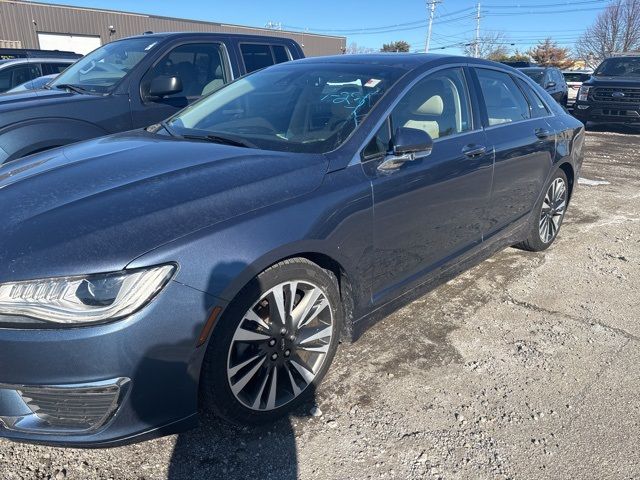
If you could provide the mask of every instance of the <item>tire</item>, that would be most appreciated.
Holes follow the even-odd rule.
[[[568,204],[569,187],[566,175],[563,170],[558,169],[553,176],[545,186],[545,193],[539,201],[531,215],[530,224],[527,238],[515,247],[525,250],[537,252],[545,250],[553,243],[557,236],[561,227]],[[549,199],[554,199],[550,204]]]
[[[216,324],[205,355],[200,385],[203,408],[235,424],[258,424],[270,422],[285,415],[304,402],[310,400],[333,360],[337,349],[343,318],[337,280],[334,274],[303,258],[291,258],[274,265],[261,273],[242,289]],[[285,312],[285,321],[281,322],[281,311]],[[291,295],[293,284],[296,294]],[[294,297],[293,308],[289,302]]]

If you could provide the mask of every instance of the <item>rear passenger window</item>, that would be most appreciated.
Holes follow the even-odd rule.
[[[531,111],[532,117],[543,117],[549,115],[549,111],[540,97],[528,84],[520,79],[517,79],[518,83],[521,88],[526,94],[529,100],[531,107]]]
[[[290,60],[290,56],[287,48],[283,45],[249,44],[241,44],[240,47],[245,67],[247,73],[279,63],[282,63]]]
[[[280,45],[274,45],[272,46],[275,63],[281,63],[285,62],[289,60],[289,56],[287,50],[284,46]]]
[[[43,75],[58,74],[65,70],[70,64],[62,63],[43,63],[42,65],[43,71]]]
[[[437,72],[416,83],[395,107],[391,115],[393,131],[399,127],[405,127],[423,130],[435,139],[471,130],[471,116],[465,78],[461,68],[452,68]]]
[[[272,55],[270,45],[248,44],[242,44],[241,48],[243,59],[247,73],[273,65],[274,61]]]
[[[489,126],[492,126],[515,122],[531,118],[529,105],[524,95],[515,83],[513,79],[509,74],[493,70],[483,69],[476,69],[487,111]]]

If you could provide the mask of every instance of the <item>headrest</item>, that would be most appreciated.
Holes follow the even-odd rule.
[[[220,65],[218,65],[215,70],[214,75],[217,78],[221,78],[223,77],[222,66]]]
[[[442,115],[444,108],[444,103],[442,97],[439,95],[433,95],[418,107],[415,111],[415,113],[423,115]]]

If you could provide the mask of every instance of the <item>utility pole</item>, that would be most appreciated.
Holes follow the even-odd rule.
[[[431,37],[432,31],[432,27],[436,5],[442,0],[430,0],[426,3],[429,9],[429,15],[428,30],[425,48],[425,53],[429,52]]]
[[[481,5],[478,1],[477,6],[476,23],[475,44],[474,53],[474,57],[477,58],[479,57],[479,53],[480,31],[480,27],[481,9]]]

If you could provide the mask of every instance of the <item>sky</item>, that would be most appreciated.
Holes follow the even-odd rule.
[[[172,0],[137,1],[129,0],[47,0],[53,3],[119,10],[217,22],[263,27],[269,22],[280,24],[283,30],[305,31],[346,36],[348,45],[355,41],[360,46],[378,50],[384,43],[399,40],[409,41],[412,51],[424,51],[427,32],[428,0],[325,0],[319,1],[297,0],[190,0],[179,2]],[[572,47],[575,41],[610,1],[608,0],[480,0],[480,33],[503,32],[511,50],[525,51],[546,37],[551,37],[563,46]],[[432,52],[459,54],[461,50],[460,43],[471,41],[475,33],[477,0],[441,0],[436,6],[431,44]]]

